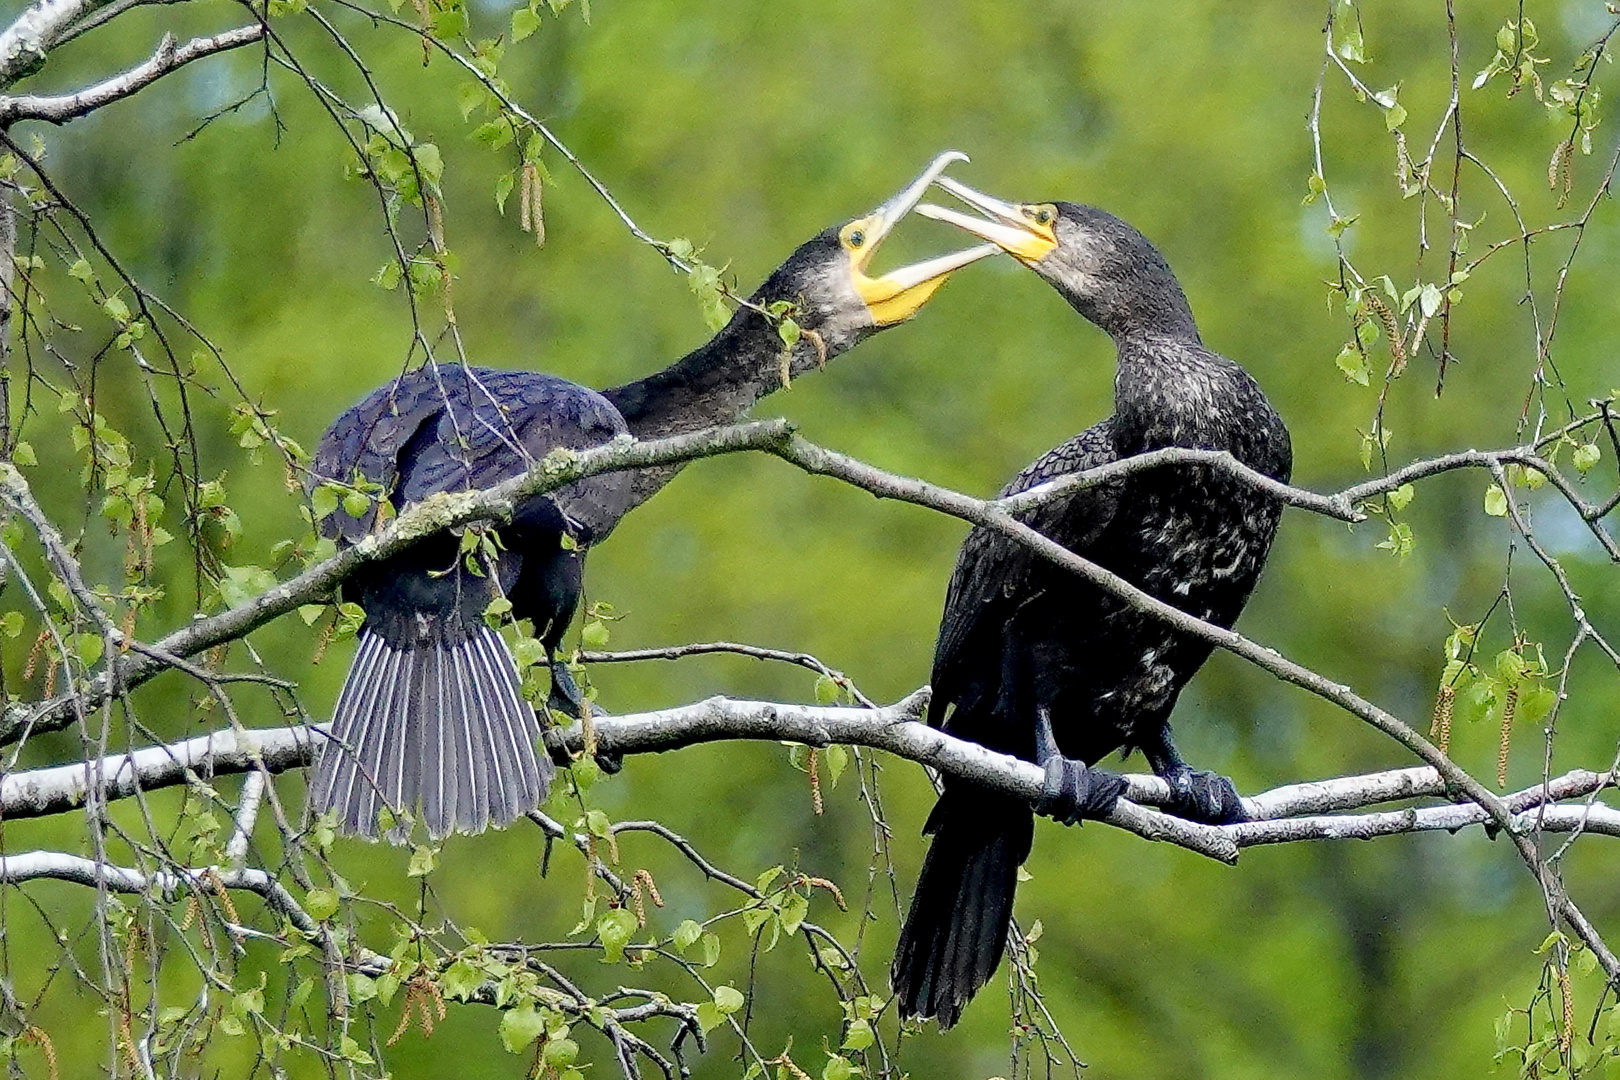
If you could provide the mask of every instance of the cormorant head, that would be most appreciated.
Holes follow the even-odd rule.
[[[1136,228],[1104,210],[1068,202],[1008,203],[977,191],[942,175],[934,182],[982,214],[979,218],[926,203],[916,208],[920,215],[951,223],[1002,248],[1051,283],[1079,313],[1115,337],[1138,335],[1197,339],[1197,330],[1187,299],[1164,257]]]
[[[870,266],[880,244],[916,204],[949,163],[968,160],[961,152],[948,151],[940,155],[909,185],[870,213],[828,229],[798,248],[753,296],[752,301],[762,307],[786,299],[801,309],[793,317],[805,329],[815,331],[828,354],[845,351],[869,334],[910,319],[929,300],[953,271],[999,251],[992,243],[930,259],[872,277]]]

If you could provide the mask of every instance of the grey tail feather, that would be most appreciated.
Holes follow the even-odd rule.
[[[942,1030],[953,1026],[967,1003],[994,973],[1005,949],[1019,867],[1028,856],[1033,836],[1033,814],[1028,805],[984,789],[957,784],[946,789],[929,818],[924,832],[934,833],[901,935],[890,973],[891,986],[898,999],[901,1017],[935,1018]]]
[[[429,836],[437,840],[455,831],[476,834],[491,824],[502,827],[543,803],[556,768],[547,754],[535,751],[540,732],[534,711],[523,699],[516,665],[498,633],[480,625],[459,642],[433,641],[414,648],[396,649],[369,628],[361,632],[359,648],[334,708],[331,737],[319,750],[310,797],[313,812],[335,811],[340,833],[377,838],[381,808],[420,814]],[[405,842],[406,830],[395,828],[387,836],[392,842]]]

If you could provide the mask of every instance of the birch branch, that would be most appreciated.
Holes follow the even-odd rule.
[[[521,475],[487,490],[438,495],[407,508],[388,527],[233,609],[191,622],[136,655],[113,657],[113,678],[105,668],[81,687],[43,702],[11,705],[0,717],[0,746],[10,745],[31,733],[58,730],[73,722],[76,696],[82,710],[96,709],[117,690],[131,690],[172,666],[167,657],[186,658],[243,636],[304,604],[323,601],[360,565],[395,554],[423,536],[476,522],[505,522],[519,499],[552,491],[581,478],[607,472],[689,461],[708,456],[764,448],[787,437],[792,430],[785,420],[769,420],[738,424],[643,442],[620,439],[582,451],[554,451]]]
[[[946,734],[919,721],[927,702],[926,688],[882,709],[820,706],[714,698],[687,706],[593,720],[598,751],[622,756],[667,751],[720,740],[788,741],[816,747],[840,744],[876,748],[969,782],[1033,802],[1042,795],[1045,771],[1031,763]],[[1168,786],[1155,775],[1127,775],[1127,797],[1104,823],[1230,863],[1242,848],[1264,844],[1373,837],[1495,823],[1477,804],[1462,803],[1359,815],[1336,813],[1399,800],[1447,796],[1446,781],[1433,768],[1408,768],[1279,787],[1243,800],[1250,821],[1230,826],[1204,826],[1151,809],[1170,800]],[[84,804],[89,776],[103,775],[105,800],[234,773],[277,773],[304,767],[312,760],[315,735],[310,728],[290,727],[239,732],[226,730],[167,746],[150,747],[85,765],[80,763],[15,773],[0,781],[0,817],[11,820],[69,812]],[[1598,802],[1569,806],[1562,801],[1590,796],[1615,784],[1613,773],[1579,770],[1500,798],[1513,832],[1579,830],[1620,837],[1620,811]],[[567,758],[584,752],[584,733],[578,725],[546,733],[553,755]]]
[[[6,87],[43,66],[50,49],[59,42],[71,24],[103,7],[108,0],[39,0],[14,20],[0,35],[0,88]]]
[[[170,33],[165,35],[153,55],[141,64],[93,86],[68,94],[49,96],[32,95],[0,96],[0,127],[22,120],[38,120],[60,125],[85,115],[103,106],[132,95],[193,61],[254,43],[264,38],[266,28],[261,24],[251,24],[208,37],[195,38],[182,45]]]

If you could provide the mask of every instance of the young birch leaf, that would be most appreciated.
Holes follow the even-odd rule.
[[[511,18],[512,38],[513,42],[520,42],[533,35],[539,28],[541,24],[540,16],[531,8],[523,7],[514,11]]]

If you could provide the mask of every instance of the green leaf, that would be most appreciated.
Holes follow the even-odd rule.
[[[617,963],[622,959],[624,950],[637,926],[636,915],[625,908],[615,908],[608,911],[598,918],[596,926],[597,933],[604,950],[604,963]]]
[[[514,11],[511,18],[511,26],[512,38],[513,42],[519,42],[534,34],[539,28],[541,24],[540,16],[532,8],[522,7]]]
[[[1487,515],[1495,517],[1505,517],[1508,513],[1508,505],[1507,498],[1500,486],[1493,484],[1487,488],[1484,499],[1484,510]]]
[[[497,178],[494,191],[494,196],[498,211],[504,215],[505,206],[515,184],[516,170],[511,170]]]
[[[823,752],[829,786],[836,787],[840,777],[847,767],[850,755],[848,749],[842,745],[834,744],[827,746]]]
[[[1544,686],[1536,686],[1521,692],[1516,719],[1526,723],[1537,723],[1549,715],[1557,701],[1557,692],[1551,688]]]
[[[20,611],[10,611],[0,617],[0,630],[9,638],[16,638],[22,631],[24,624],[24,617]]]
[[[1388,494],[1387,499],[1390,506],[1394,511],[1402,511],[1410,504],[1415,494],[1415,490],[1412,484],[1408,483],[1400,486]]]
[[[413,147],[417,171],[430,188],[437,190],[443,175],[443,162],[441,153],[434,143],[420,143]]]
[[[841,693],[841,689],[835,680],[825,675],[821,675],[817,678],[814,688],[814,698],[817,704],[823,706],[831,705],[837,701]]]
[[[361,1049],[357,1041],[352,1036],[344,1035],[340,1038],[339,1050],[340,1054],[344,1059],[360,1065],[369,1065],[374,1064],[374,1059],[367,1053]]]
[[[497,596],[489,602],[483,613],[486,624],[493,629],[498,629],[504,619],[513,609],[513,604],[509,599],[503,596]]]
[[[1601,450],[1596,442],[1579,445],[1572,454],[1572,461],[1576,469],[1584,474],[1597,464],[1601,457]]]
[[[88,284],[94,278],[94,273],[90,264],[86,259],[80,258],[67,269],[70,276],[84,283]]]
[[[544,1035],[546,1027],[546,1018],[531,1003],[504,1012],[499,1028],[500,1039],[510,1053],[520,1053]]]
[[[473,131],[470,137],[493,150],[499,150],[510,144],[514,138],[512,126],[503,117],[485,122]]]
[[[710,969],[717,964],[721,955],[721,941],[717,934],[710,932],[705,932],[701,940],[703,951],[703,966]]]
[[[436,37],[446,40],[462,36],[468,28],[468,20],[465,8],[458,3],[443,7],[434,13],[431,20],[432,32]]]
[[[789,934],[796,934],[808,913],[808,900],[806,896],[795,893],[783,903],[780,918],[783,931]]]
[[[792,349],[798,342],[802,335],[801,327],[792,319],[783,317],[776,327],[778,335],[788,349]]]
[[[484,982],[484,973],[468,959],[460,958],[450,965],[442,974],[440,980],[445,993],[452,998],[465,1000]]]
[[[856,1020],[850,1024],[841,1048],[847,1050],[859,1052],[873,1046],[875,1039],[869,1020]]]
[[[419,845],[414,847],[409,860],[407,873],[409,877],[423,877],[432,872],[438,866],[438,852],[430,846]]]
[[[724,1016],[713,1002],[701,1002],[696,1009],[696,1020],[701,1030],[706,1034],[724,1022]]]
[[[1375,546],[1380,549],[1389,550],[1398,557],[1403,558],[1410,554],[1415,545],[1414,535],[1409,525],[1403,522],[1390,523],[1388,537]]]
[[[1425,317],[1433,317],[1440,309],[1444,299],[1440,289],[1432,283],[1424,284],[1419,300],[1422,313]]]
[[[100,634],[87,632],[77,635],[77,650],[86,667],[94,667],[103,655],[105,644]]]
[[[481,82],[473,81],[459,85],[457,92],[457,103],[463,120],[468,119],[472,113],[489,100],[489,93],[487,89]]]
[[[703,933],[701,925],[693,919],[686,919],[676,929],[673,936],[673,942],[678,951],[684,954],[687,949],[699,940]],[[19,624],[21,620],[20,613],[13,613],[18,616]]]
[[[1357,63],[1365,63],[1365,57],[1363,36],[1358,26],[1351,22],[1345,26],[1337,46],[1337,52],[1345,60]]]
[[[610,631],[606,624],[601,619],[592,619],[586,623],[581,632],[581,640],[585,647],[593,649],[602,649],[608,644],[610,637]]]
[[[375,980],[361,973],[350,973],[347,978],[349,996],[352,1003],[359,1004],[372,1000],[377,997],[377,985]]]
[[[855,1067],[843,1056],[834,1054],[830,1056],[822,1072],[822,1080],[849,1080],[858,1073]]]
[[[578,1044],[571,1039],[565,1038],[551,1038],[546,1044],[542,1053],[542,1064],[552,1069],[569,1065],[577,1058],[579,1050]]]
[[[1516,683],[1523,678],[1526,668],[1526,663],[1522,656],[1511,650],[1504,650],[1495,656],[1494,667],[1499,678],[1508,683]]]
[[[1369,386],[1370,371],[1366,359],[1361,350],[1350,344],[1346,344],[1335,359],[1335,364],[1348,380],[1364,386]]]
[[[316,888],[308,891],[304,903],[304,909],[314,920],[323,921],[333,916],[339,908],[339,897],[335,890],[324,888]]]
[[[12,459],[15,464],[21,466],[34,466],[39,463],[34,448],[27,441],[19,441],[14,448]]]
[[[106,314],[119,324],[125,324],[129,322],[131,315],[130,309],[123,299],[116,294],[107,297],[102,303],[101,307]]]
[[[744,1006],[746,1000],[743,994],[735,988],[729,985],[716,986],[713,992],[714,1005],[724,1014],[729,1015],[736,1012]]]
[[[348,515],[355,518],[362,518],[370,511],[372,504],[370,497],[364,493],[356,491],[345,495],[342,501],[343,508]]]
[[[386,290],[394,290],[400,282],[402,274],[398,261],[390,261],[382,266],[371,279],[373,283]]]

